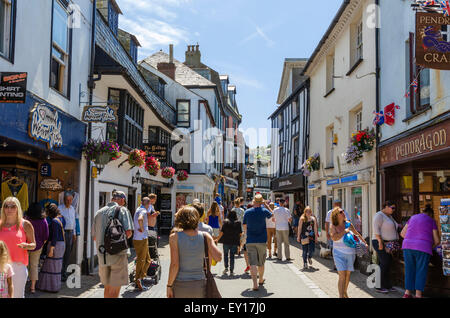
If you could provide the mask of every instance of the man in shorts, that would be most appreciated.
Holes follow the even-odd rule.
[[[126,232],[128,240],[132,236],[133,226],[133,220],[130,213],[126,207],[126,196],[124,192],[120,191],[115,191],[113,194],[112,202],[103,208],[96,212],[94,219],[92,232],[93,234],[93,238],[96,243],[98,255],[100,280],[104,287],[104,298],[118,298],[120,293],[120,288],[129,284],[128,264],[127,249],[115,255],[113,255],[106,253],[106,264],[104,254],[100,250],[104,243],[104,235],[109,219],[113,217],[117,207],[121,206],[118,218]]]
[[[254,198],[253,203],[253,208],[248,209],[245,213],[243,220],[244,230],[247,237],[246,242],[246,247],[249,259],[251,275],[253,282],[253,290],[258,291],[258,284],[263,285],[265,281],[264,277],[264,267],[266,256],[267,233],[266,226],[266,219],[272,218],[273,214],[269,210],[261,194],[257,194]],[[257,275],[259,272],[259,282],[257,282]]]

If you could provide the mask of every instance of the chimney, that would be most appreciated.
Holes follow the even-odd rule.
[[[161,72],[169,77],[173,80],[175,80],[176,67],[173,61],[174,61],[173,54],[173,44],[170,44],[169,51],[169,63],[166,63],[162,62],[157,64],[157,69]]]
[[[189,45],[187,46],[187,50],[185,54],[185,63],[187,66],[197,68],[201,66],[201,54],[199,49],[199,45],[195,45]]]

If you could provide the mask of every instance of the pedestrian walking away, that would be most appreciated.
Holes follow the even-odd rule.
[[[262,285],[265,283],[264,274],[267,246],[267,238],[266,219],[273,217],[273,214],[268,209],[268,207],[260,193],[254,196],[253,207],[245,212],[243,222],[244,226],[244,230],[247,236],[246,240],[246,244],[251,270],[250,268],[253,284],[253,290],[255,291],[259,290],[258,285]],[[259,282],[258,279],[258,273],[259,275]]]
[[[425,287],[430,259],[432,255],[433,248],[440,244],[440,240],[438,228],[436,222],[433,218],[434,212],[429,203],[421,213],[411,217],[401,232],[401,236],[404,238],[402,246],[405,264],[405,293],[403,298],[413,298],[412,294],[415,289],[415,298],[421,298]]]
[[[232,210],[234,210],[237,216],[237,220],[241,223],[242,233],[243,231],[243,226],[242,224],[243,218],[245,211],[241,206],[242,203],[243,205],[243,198],[237,198],[234,202],[234,206]],[[243,236],[242,234],[240,237],[240,243],[238,247],[238,254],[240,257],[242,247],[245,243],[245,239],[244,241]]]
[[[274,247],[273,252],[274,250],[274,255],[277,256],[277,247],[276,230],[275,217],[271,217],[273,218],[266,219],[267,237],[267,248],[269,252],[269,258],[272,258],[272,240],[274,243]],[[272,201],[269,205],[269,208],[271,212],[275,209],[275,205]]]
[[[72,204],[74,198],[72,192],[64,192],[64,204],[58,206],[60,213],[64,218],[66,222],[64,227],[65,235],[65,250],[63,259],[62,274],[62,280],[65,281],[67,280],[67,268],[69,264],[73,246],[76,242],[77,238],[80,234],[80,230],[77,226],[78,222],[78,216]]]
[[[183,206],[175,215],[174,228],[169,238],[170,252],[170,263],[167,293],[168,298],[206,298],[206,278],[204,270],[205,247],[204,240],[207,239],[208,254],[217,262],[222,260],[222,254],[209,234],[198,230],[199,215],[196,209],[190,206]]]
[[[319,238],[318,233],[318,228],[316,218],[312,215],[312,210],[308,205],[304,211],[303,215],[300,217],[299,224],[299,233],[297,237],[297,241],[302,244],[303,254],[303,264],[304,269],[308,269],[308,263],[312,266],[312,258],[314,254],[315,249],[315,245]]]
[[[35,289],[36,283],[38,279],[38,268],[44,244],[47,242],[49,235],[49,226],[47,222],[44,210],[39,203],[32,203],[26,213],[24,218],[29,221],[30,221],[33,227],[35,235],[36,247],[33,251],[29,251],[29,263],[28,268],[29,276],[31,283],[30,291],[33,295],[35,293]]]
[[[134,217],[134,226],[135,230],[133,236],[133,244],[136,254],[136,263],[135,284],[137,290],[143,291],[148,289],[143,285],[142,281],[146,276],[149,267],[151,263],[148,242],[148,217],[150,205],[150,198],[145,196],[142,200],[142,204],[136,211]]]
[[[125,193],[121,191],[114,191],[112,201],[103,208],[96,212],[92,228],[93,238],[96,243],[98,255],[100,281],[104,286],[104,298],[118,298],[120,293],[120,288],[129,284],[128,263],[128,249],[125,249],[113,255],[106,252],[104,245],[105,232],[107,228],[109,221],[116,215],[124,231],[126,231],[126,239],[132,238],[133,224],[133,220],[129,211],[125,206],[127,197]]]
[[[14,197],[7,197],[3,202],[1,210],[0,221],[0,241],[3,241],[7,247],[10,255],[12,271],[13,271],[12,282],[14,286],[14,291],[13,298],[25,298],[25,287],[28,275],[28,271],[27,269],[29,257],[28,256],[28,251],[33,251],[36,247],[33,225],[28,221],[23,218],[23,214],[19,200]]]
[[[386,201],[383,206],[383,209],[375,214],[373,218],[373,231],[372,244],[377,254],[380,263],[381,279],[381,288],[376,288],[377,292],[383,293],[387,293],[394,290],[392,285],[390,276],[391,266],[393,260],[392,253],[400,249],[399,240],[399,235],[398,231],[399,227],[397,222],[393,219],[392,215],[397,207],[390,201]],[[396,250],[389,249],[389,246],[394,246]]]
[[[218,242],[223,244],[224,258],[225,266],[224,275],[228,273],[228,270],[230,270],[230,275],[234,275],[235,254],[237,253],[237,250],[240,243],[240,239],[242,232],[242,226],[241,222],[237,218],[236,212],[233,208],[228,214],[221,229],[218,239]]]
[[[65,221],[64,217],[61,215],[57,205],[52,203],[46,208],[46,212],[50,220],[49,227],[49,242],[47,245],[45,253],[46,257],[44,261],[43,265],[39,274],[39,279],[36,285],[36,288],[42,291],[57,293],[61,288],[62,275],[61,274],[63,263],[63,258],[65,250],[65,233],[64,229]]]
[[[282,249],[284,245],[284,253],[287,261],[291,261],[290,254],[289,229],[290,224],[292,221],[292,217],[290,211],[285,207],[285,200],[280,198],[280,207],[276,208],[273,212],[275,219],[276,232],[277,246],[278,250],[277,251],[277,259],[281,261],[283,256]]]
[[[338,285],[339,297],[342,298],[349,298],[347,291],[350,280],[350,276],[354,269],[354,264],[356,256],[356,251],[354,247],[351,247],[346,244],[345,237],[347,234],[352,233],[358,237],[363,243],[367,245],[360,233],[358,233],[352,224],[346,218],[344,210],[338,207],[332,209],[330,232],[331,237],[334,242],[334,251],[333,256],[335,265],[339,275]]]

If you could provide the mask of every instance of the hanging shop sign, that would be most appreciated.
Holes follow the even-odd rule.
[[[26,95],[27,73],[25,72],[18,73],[4,72],[0,72],[0,103],[19,103],[24,104],[26,101]]]
[[[226,177],[225,176],[224,183],[225,186],[237,189],[238,187],[238,182],[236,180]]]
[[[49,178],[47,179],[43,179],[40,184],[40,189],[46,191],[60,191],[64,190],[62,183],[62,181],[58,179],[53,179]]]
[[[118,121],[117,108],[108,106],[94,106],[90,105],[84,107],[82,115],[82,122],[101,123],[117,123]]]
[[[341,184],[342,183],[346,183],[353,182],[358,180],[358,175],[351,175],[353,176],[348,176],[340,179]]]
[[[450,149],[450,119],[438,125],[434,126],[405,138],[399,141],[380,147],[380,164],[382,167],[405,162],[403,161],[415,160],[428,155],[436,153],[441,151]]]
[[[143,149],[146,153],[147,156],[152,156],[159,160],[161,162],[167,162],[168,157],[168,146],[164,144],[143,144]]]
[[[446,70],[450,70],[450,42],[445,41],[441,32],[443,28],[447,29],[447,25],[450,25],[450,17],[439,13],[432,13],[416,12],[416,63],[426,68]]]
[[[61,131],[62,129],[62,124],[58,116],[58,111],[54,111],[48,107],[42,104],[36,103],[30,113],[29,132],[30,137],[38,141],[46,143],[48,149],[58,148],[62,146],[63,142]]]
[[[328,186],[340,184],[340,179],[335,179],[331,180],[327,180],[327,184]]]
[[[44,177],[50,177],[51,175],[51,165],[47,163],[45,163],[41,165],[40,170],[40,175]]]

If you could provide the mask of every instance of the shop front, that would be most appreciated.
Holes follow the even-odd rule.
[[[282,198],[286,200],[286,204],[290,211],[293,212],[294,206],[297,201],[299,201],[305,204],[305,187],[304,189],[305,180],[304,175],[299,174],[289,176],[276,179],[271,182],[272,201],[275,201]]]
[[[222,197],[222,204],[227,207],[233,206],[232,205],[235,199],[239,197],[238,187],[238,181],[228,177],[224,177],[224,194]]]
[[[450,198],[450,119],[416,132],[390,143],[379,147],[382,184],[382,201],[391,200],[395,202],[397,209],[394,215],[395,219],[404,226],[411,216],[421,212],[427,205],[431,206],[434,212],[434,218],[441,234],[447,231],[446,225],[442,226],[439,214],[439,209],[442,199]],[[450,278],[443,275],[443,263],[441,257],[435,252],[430,263],[426,289],[430,292],[442,295],[450,295]],[[396,277],[403,278],[404,264],[401,255],[396,264]]]
[[[85,140],[85,124],[74,117],[30,93],[27,94],[26,102],[22,104],[10,103],[0,103],[0,149],[0,175],[1,191],[0,202],[9,196],[16,196],[19,200],[24,213],[32,203],[38,202],[44,207],[50,203],[63,204],[64,191],[71,191],[74,196],[73,204],[78,214],[80,213],[80,199],[84,197],[84,189],[81,189],[80,163],[82,146]],[[79,215],[81,222],[83,216]]]

